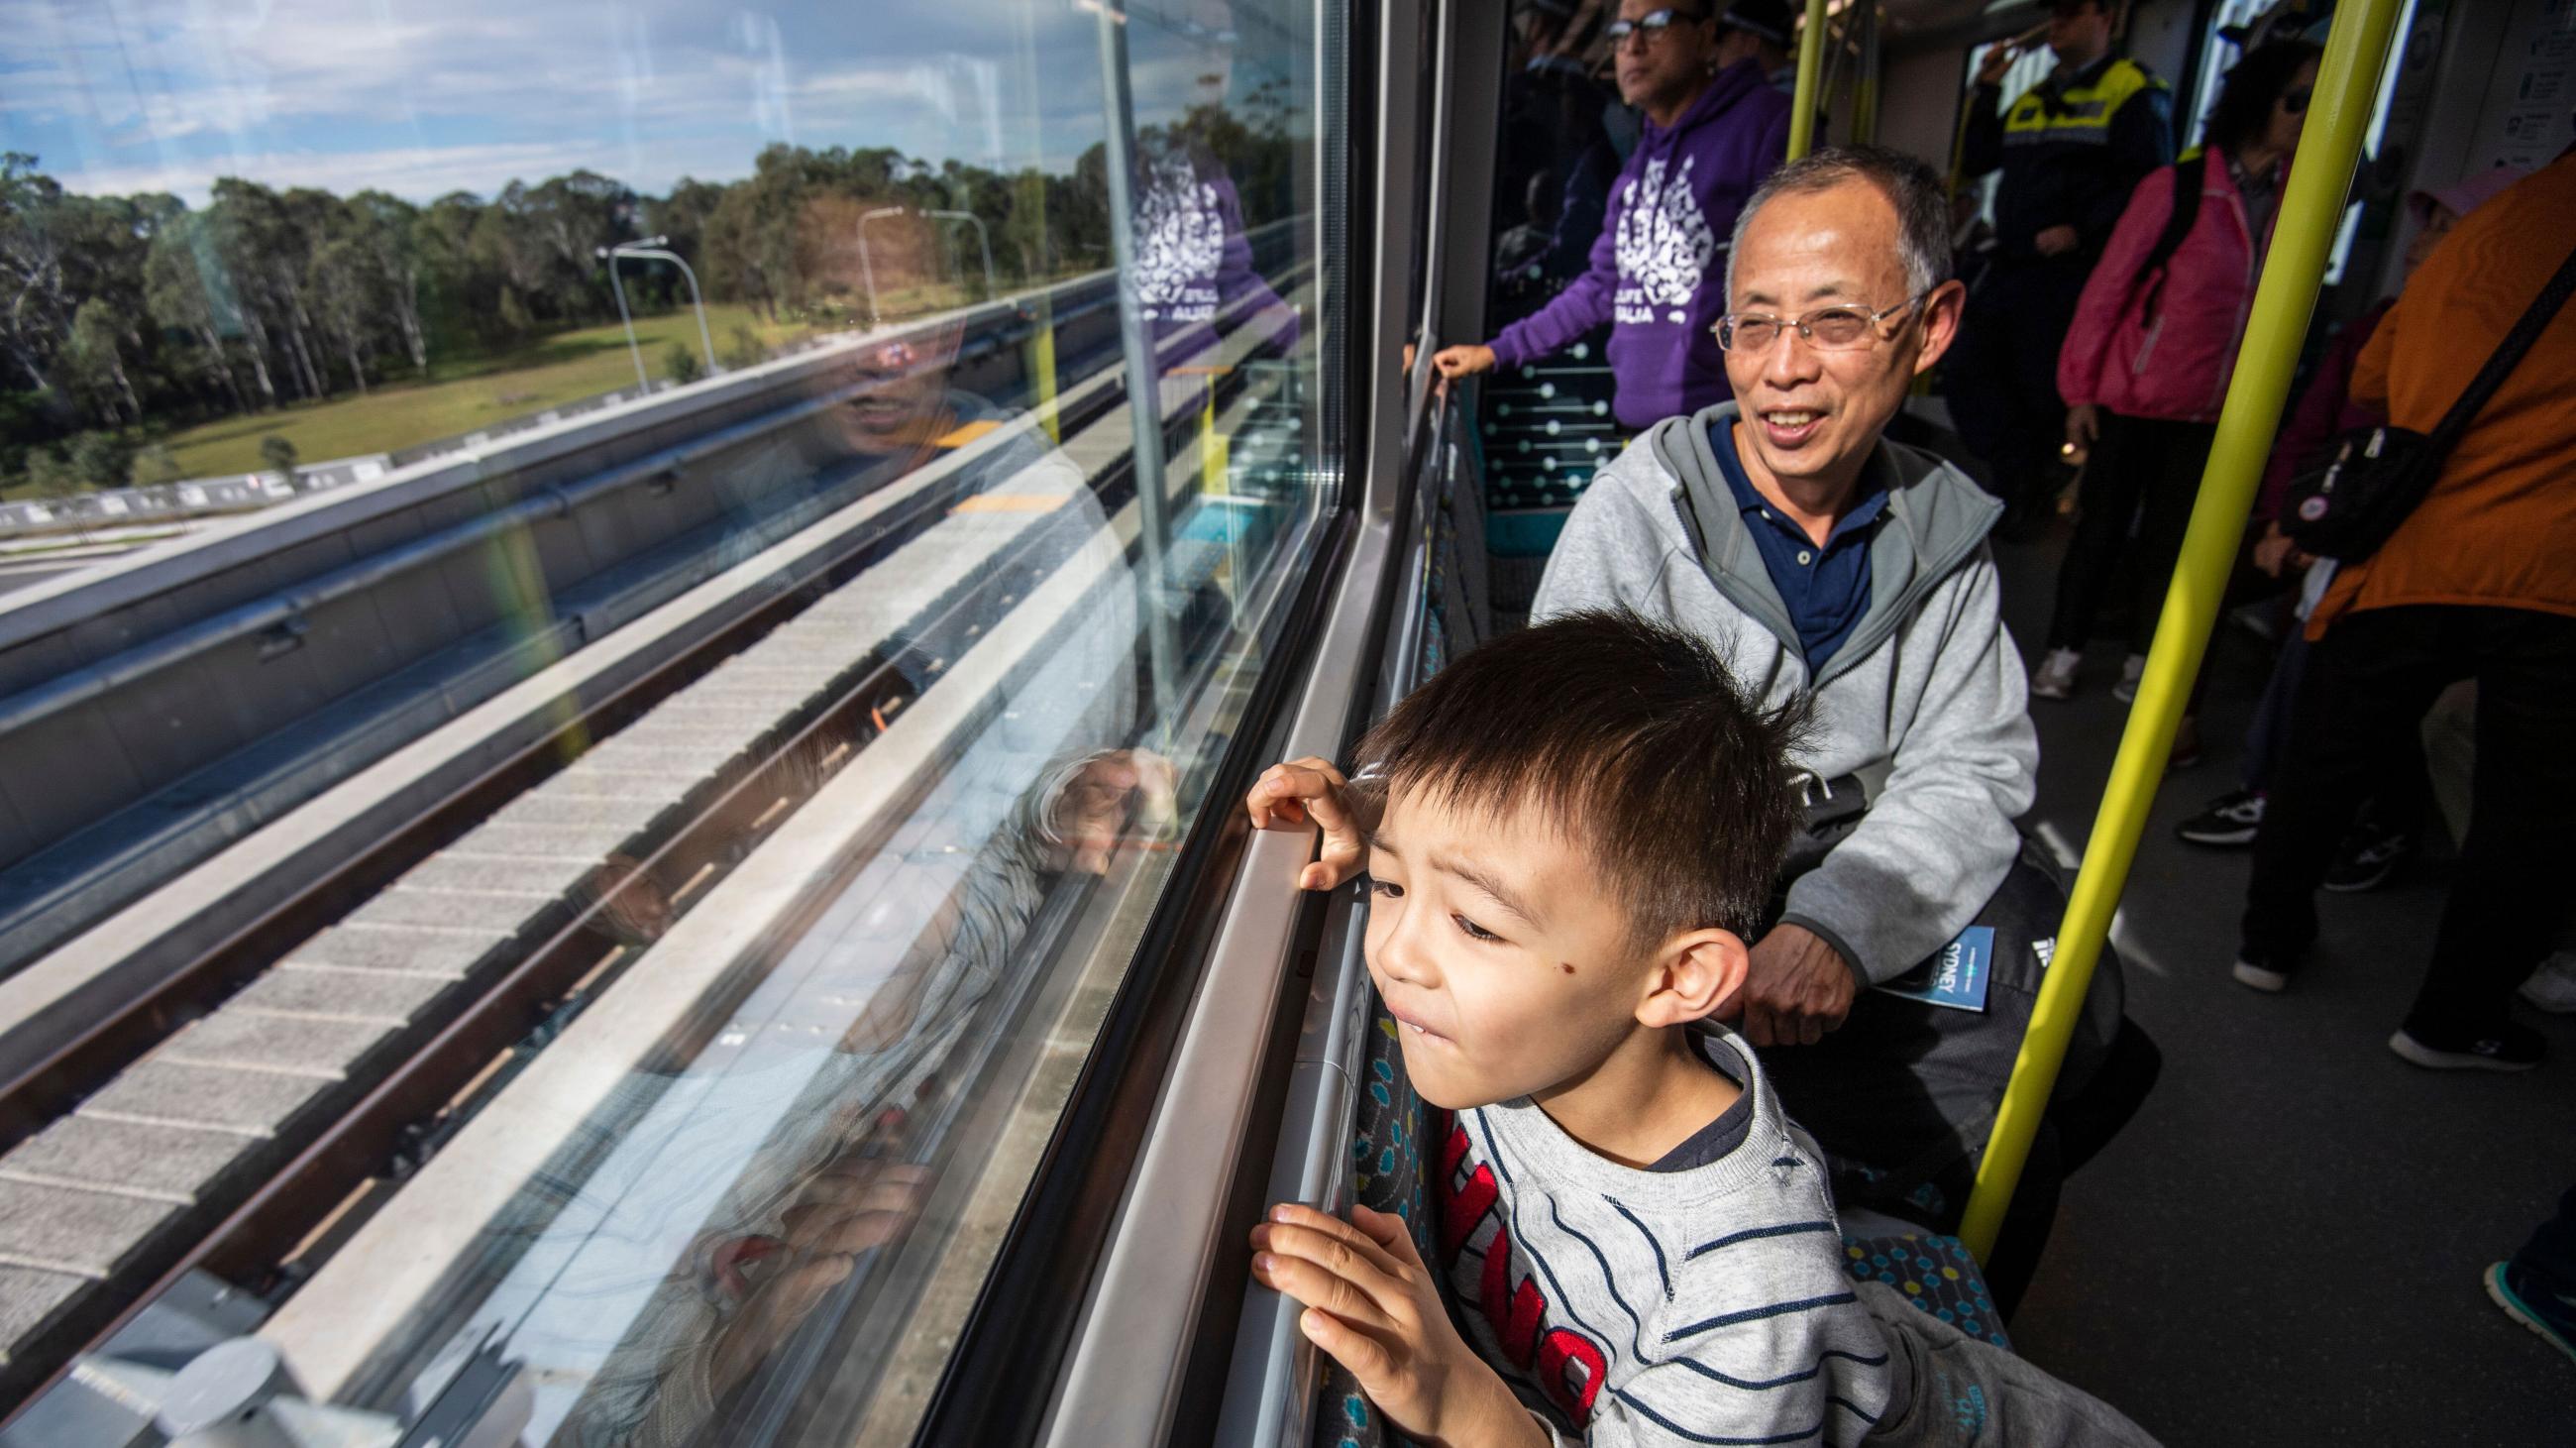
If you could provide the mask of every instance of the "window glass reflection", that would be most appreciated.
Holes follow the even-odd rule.
[[[495,706],[548,750],[543,764],[268,963],[308,995],[398,975],[447,1020],[516,968],[545,972],[547,1017],[499,1061],[469,1063],[396,1161],[317,1190],[306,1240],[255,1284],[283,1303],[262,1329],[316,1396],[410,1421],[472,1362],[516,1380],[529,1444],[901,1441],[928,1401],[1089,1043],[1273,646],[1334,494],[1338,440],[1324,429],[1340,264],[1316,244],[1338,118],[1317,115],[1314,0],[949,0],[729,9],[635,0],[573,13],[479,0],[332,7],[286,1],[233,15],[186,4],[35,4],[0,42],[0,282],[24,302],[0,316],[0,531],[171,547],[373,500],[330,550],[279,551],[206,608],[298,598],[293,634],[209,645],[0,737],[42,767],[0,779],[0,948],[35,954],[284,820],[335,807],[385,760],[426,769]],[[274,1139],[297,1148],[430,1032],[393,1028]],[[154,628],[68,570],[43,595],[96,602],[88,624],[156,647]],[[197,819],[212,780],[256,780],[262,808]],[[184,714],[190,724],[133,750],[119,725]],[[0,670],[0,703],[60,676]],[[89,881],[78,910],[29,882]],[[189,822],[141,850],[145,819]],[[259,1185],[237,1168],[203,1202]],[[155,552],[118,566],[191,568]]]

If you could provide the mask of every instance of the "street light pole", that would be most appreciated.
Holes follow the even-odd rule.
[[[599,247],[594,254],[607,262],[621,320],[630,348],[640,387],[644,392],[649,393],[650,386],[616,266],[617,247]]]
[[[701,292],[693,271],[681,257],[666,249],[667,236],[656,236],[634,243],[625,243],[597,249],[597,254],[608,261],[612,284],[635,363],[640,383],[650,386],[620,281],[617,263],[622,258],[666,260],[679,267],[690,289],[708,375],[713,375],[717,370]]]

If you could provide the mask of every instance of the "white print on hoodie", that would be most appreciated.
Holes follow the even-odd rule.
[[[1690,180],[1695,158],[1686,156],[1667,183],[1665,158],[1650,159],[1622,197],[1615,247],[1621,285],[1616,298],[1616,320],[1622,324],[1652,323],[1655,307],[1672,308],[1665,320],[1678,324],[1686,320],[1685,308],[1699,287],[1717,248],[1716,239],[1692,191]]]
[[[1217,188],[1198,179],[1186,156],[1157,159],[1146,168],[1144,193],[1137,209],[1135,286],[1144,319],[1197,322],[1214,318],[1218,300],[1217,277],[1224,249],[1224,224]]]

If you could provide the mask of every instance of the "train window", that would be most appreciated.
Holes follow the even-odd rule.
[[[1318,0],[937,0],[564,10],[494,0],[103,9],[40,0],[0,45],[0,548],[0,1082],[1,1402],[42,1442],[47,1414],[134,1412],[176,1366],[169,1343],[257,1330],[306,1396],[380,1425],[500,1412],[527,1443],[904,1442],[922,1414],[1180,847],[1265,672],[1339,496],[1343,269],[1316,207],[1345,122],[1317,104]],[[61,1375],[81,1352],[125,1375],[114,1402]]]
[[[2226,74],[2242,53],[2240,46],[2221,32],[2260,23],[2267,7],[2256,0],[2223,0],[2212,17],[2198,63],[2187,125],[2178,127],[2178,137],[2184,146],[2200,145]],[[2398,84],[2408,67],[2402,63],[2391,63],[2382,70],[2362,151],[2366,158],[2380,157]],[[2343,282],[2368,202],[2355,198],[2346,207],[2330,250],[2323,282],[2330,287]],[[2404,0],[2395,28],[2399,58],[2418,45],[2415,28],[2416,0]],[[2438,50],[2439,30],[2427,37],[2427,51]],[[2417,57],[2420,64],[2431,64],[2430,53]],[[2322,29],[2316,29],[2312,38],[2322,38]]]

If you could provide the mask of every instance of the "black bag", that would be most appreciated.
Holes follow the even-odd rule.
[[[2571,252],[2430,435],[2390,426],[2354,430],[2341,437],[2335,459],[2325,470],[2296,479],[2278,526],[2304,552],[2348,563],[2364,559],[2384,544],[2431,490],[2452,448],[2576,288],[2576,252]]]

